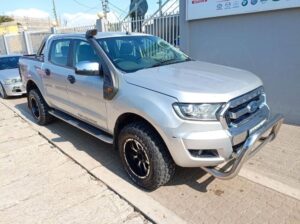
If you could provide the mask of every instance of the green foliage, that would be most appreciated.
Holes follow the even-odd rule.
[[[8,16],[0,16],[0,24],[5,22],[9,22],[13,21],[13,18],[12,18]]]

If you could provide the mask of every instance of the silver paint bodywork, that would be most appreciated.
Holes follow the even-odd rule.
[[[252,73],[238,69],[197,61],[193,61],[140,70],[133,73],[125,73],[117,69],[101,49],[101,55],[117,82],[118,92],[112,100],[104,100],[103,95],[103,76],[84,76],[76,74],[74,68],[59,67],[48,61],[47,53],[52,41],[59,38],[78,39],[86,40],[83,34],[76,35],[51,35],[45,45],[45,56],[43,62],[24,58],[20,59],[22,75],[25,87],[29,80],[33,81],[38,87],[49,106],[67,113],[79,119],[113,135],[116,122],[121,115],[131,113],[141,116],[151,124],[161,136],[169,150],[172,157],[177,165],[185,167],[208,167],[218,165],[231,159],[233,152],[233,145],[246,140],[248,131],[262,125],[267,124],[270,116],[269,108],[265,102],[261,105],[260,114],[252,118],[251,122],[239,127],[228,129],[220,120],[214,121],[193,121],[180,119],[171,105],[176,102],[187,103],[222,103],[226,104],[234,99],[250,92],[262,86],[261,80]],[[219,156],[198,158],[191,155],[188,149],[207,150],[217,150]],[[115,36],[124,36],[124,33],[100,33],[95,38],[105,38]],[[74,75],[76,79],[75,84],[70,84],[67,80],[67,75]],[[44,71],[47,68],[54,72],[48,77]],[[145,35],[143,34],[130,34],[134,35]]]
[[[10,79],[20,79],[19,69],[6,69],[4,70],[0,70],[0,82],[2,85],[5,91],[8,96],[20,96],[27,93],[26,92],[26,91],[22,84],[22,82],[17,82],[9,85],[5,84],[5,80]]]

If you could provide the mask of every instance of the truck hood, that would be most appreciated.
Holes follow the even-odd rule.
[[[6,69],[4,70],[0,70],[0,81],[3,81],[7,79],[15,79],[20,78],[19,71],[18,69]]]
[[[127,73],[123,76],[128,83],[142,87],[174,97],[180,102],[193,103],[208,103],[227,102],[234,98],[250,91],[262,85],[262,81],[256,76],[250,72],[234,68],[198,61],[188,61],[190,62],[185,62],[141,70],[133,73]]]

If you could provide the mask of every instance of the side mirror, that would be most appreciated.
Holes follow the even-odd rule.
[[[84,61],[77,63],[75,67],[75,73],[81,75],[99,75],[100,68],[100,64],[97,62],[93,62]]]

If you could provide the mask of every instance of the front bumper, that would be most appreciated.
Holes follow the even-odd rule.
[[[224,167],[220,169],[208,167],[202,167],[205,171],[209,173],[215,177],[222,179],[230,179],[235,177],[238,173],[245,162],[252,157],[265,145],[269,142],[275,139],[278,132],[283,121],[282,115],[276,115],[271,118],[261,127],[249,136],[243,144],[224,166]],[[228,170],[228,165],[230,167]]]
[[[23,83],[16,83],[8,85],[3,85],[4,88],[7,95],[10,96],[19,96],[25,94],[26,94],[26,90],[22,84]]]
[[[192,122],[185,123],[169,130],[165,141],[173,159],[178,166],[185,167],[201,167],[216,176],[220,176],[216,169],[210,168],[235,162],[234,170],[238,171],[244,162],[246,157],[248,159],[255,154],[250,152],[254,151],[257,152],[264,145],[268,142],[274,139],[278,131],[283,120],[281,115],[270,117],[269,114],[262,110],[262,114],[257,116],[245,125],[239,128],[239,132],[235,130],[231,132],[223,128],[220,123],[216,122],[201,123],[200,125]],[[195,156],[191,154],[191,150],[208,151],[215,151],[216,155],[203,155]],[[272,131],[269,138],[260,138],[267,134],[270,130]],[[254,144],[262,141],[263,144],[256,149]]]

